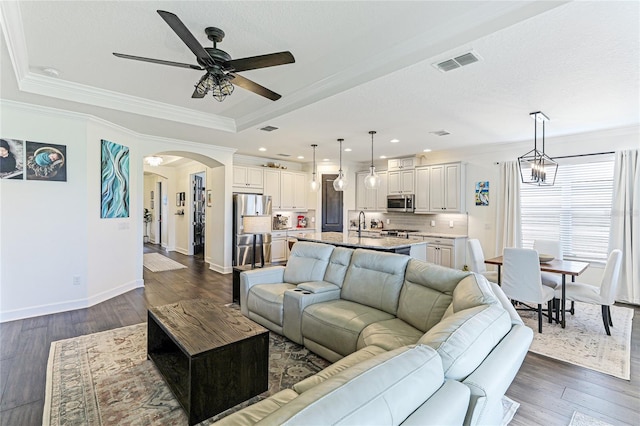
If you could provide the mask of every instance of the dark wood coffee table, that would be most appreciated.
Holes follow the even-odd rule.
[[[148,358],[154,362],[187,415],[190,425],[196,424],[267,390],[268,386],[268,367],[269,345],[268,330],[243,316],[239,310],[217,304],[212,300],[194,299],[148,309]]]

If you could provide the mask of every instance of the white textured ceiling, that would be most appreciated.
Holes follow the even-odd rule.
[[[338,136],[354,151],[344,154],[347,161],[368,161],[370,154],[370,130],[377,130],[375,155],[399,156],[420,153],[424,148],[439,149],[527,140],[533,136],[529,112],[541,110],[552,119],[547,128],[548,137],[640,124],[640,2],[454,1],[323,2],[78,1],[4,2],[0,2],[3,32],[0,97],[89,113],[142,133],[237,148],[240,154],[276,157],[280,153],[305,156],[305,162],[311,158],[310,143],[318,143],[318,158],[336,158]],[[203,46],[210,46],[203,28],[218,25],[227,35],[218,46],[236,58],[290,50],[297,63],[240,73],[284,96],[275,103],[239,88],[221,104],[209,96],[192,100],[191,93],[202,72],[116,58],[113,52],[195,64],[194,56],[157,13],[157,8],[176,13]],[[445,74],[435,69],[431,64],[464,53],[473,49],[483,60]],[[45,76],[42,70],[50,66],[61,71],[57,79]],[[267,124],[280,128],[269,134],[256,129]],[[445,129],[452,134],[440,138],[429,132]],[[259,145],[268,148],[264,154],[257,151]],[[391,138],[401,139],[399,144],[389,144]]]

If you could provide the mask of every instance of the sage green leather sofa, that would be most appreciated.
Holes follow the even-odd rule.
[[[360,371],[376,359],[417,347],[428,347],[434,350],[443,372],[443,380],[433,382],[434,390],[425,397],[436,397],[441,386],[453,381],[458,385],[446,385],[447,389],[464,387],[463,396],[469,391],[463,421],[457,423],[452,417],[445,424],[489,425],[500,424],[502,417],[502,398],[520,367],[533,338],[533,331],[525,326],[500,289],[480,275],[451,269],[413,259],[407,256],[360,249],[351,249],[310,242],[297,242],[293,247],[287,267],[278,266],[242,272],[240,276],[240,301],[243,314],[273,331],[301,344],[335,364],[317,375],[298,383],[293,389],[263,401],[270,409],[252,406],[247,408],[254,420],[281,419],[276,412],[289,411],[294,400],[314,405],[319,404],[306,393],[320,386],[329,387],[335,391],[353,381],[344,377],[350,370]],[[435,417],[437,412],[450,410],[446,403],[436,407],[430,404],[421,411]],[[301,408],[293,418],[302,425],[311,411]],[[349,392],[368,394],[363,385],[349,384]],[[424,399],[412,408],[416,410],[431,399]],[[400,392],[405,395],[414,391],[408,387]],[[312,393],[324,401],[324,393]],[[452,397],[451,404],[459,403],[458,399]]]

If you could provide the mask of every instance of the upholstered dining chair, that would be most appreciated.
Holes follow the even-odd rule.
[[[554,256],[554,259],[562,260],[563,258],[562,250],[560,241],[556,240],[534,240],[533,248],[539,253],[548,254]],[[554,289],[562,285],[562,276],[559,274],[548,272],[541,272],[541,276],[542,284]]]
[[[467,243],[468,249],[470,256],[470,270],[486,277],[489,281],[497,283],[498,281],[498,275],[497,271],[488,271],[486,267],[485,260],[482,248],[480,243],[478,239],[469,239]]]
[[[506,296],[513,301],[521,302],[519,303],[526,307],[518,310],[533,310],[537,311],[538,317],[538,331],[542,334],[542,304],[547,303],[547,312],[548,322],[552,323],[552,303],[550,302],[554,297],[554,291],[552,288],[542,285],[538,251],[531,249],[509,248],[505,248],[503,252],[502,281],[502,289]],[[527,303],[537,305],[537,309],[527,305]]]
[[[613,326],[611,317],[610,306],[615,303],[616,292],[618,284],[622,258],[622,252],[618,249],[613,249],[610,254],[607,261],[601,282],[600,287],[578,282],[566,283],[565,292],[566,300],[576,301],[599,305],[601,305],[603,323],[607,335],[611,335],[609,326]],[[555,290],[556,298],[561,298],[561,287]],[[572,309],[571,313],[574,313]]]

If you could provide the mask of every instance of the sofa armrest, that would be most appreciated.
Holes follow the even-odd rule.
[[[334,284],[326,281],[313,281],[311,282],[306,282],[298,284],[298,289],[312,293],[316,294],[317,293],[323,293],[328,291],[339,290],[340,288]]]
[[[471,400],[464,425],[499,424],[502,417],[502,407],[501,400],[520,368],[533,339],[533,330],[523,325],[514,325],[511,330],[492,351],[474,372],[462,382],[469,387],[471,392]]]
[[[283,303],[284,310],[283,323],[283,334],[291,340],[299,344],[303,344],[301,326],[302,328],[302,314],[305,308],[310,305],[331,300],[336,300],[340,298],[340,288],[332,284],[326,283],[335,288],[318,293],[315,293],[297,288],[285,291]]]
[[[402,423],[403,426],[426,426],[431,425],[435,426],[456,425],[462,424],[468,407],[470,396],[469,388],[457,381],[451,380],[447,380],[438,390]]]
[[[260,284],[275,284],[283,282],[284,272],[284,266],[274,266],[270,267],[248,270],[240,273],[240,305],[242,314],[248,317],[249,314],[247,302],[247,295],[252,286]]]

